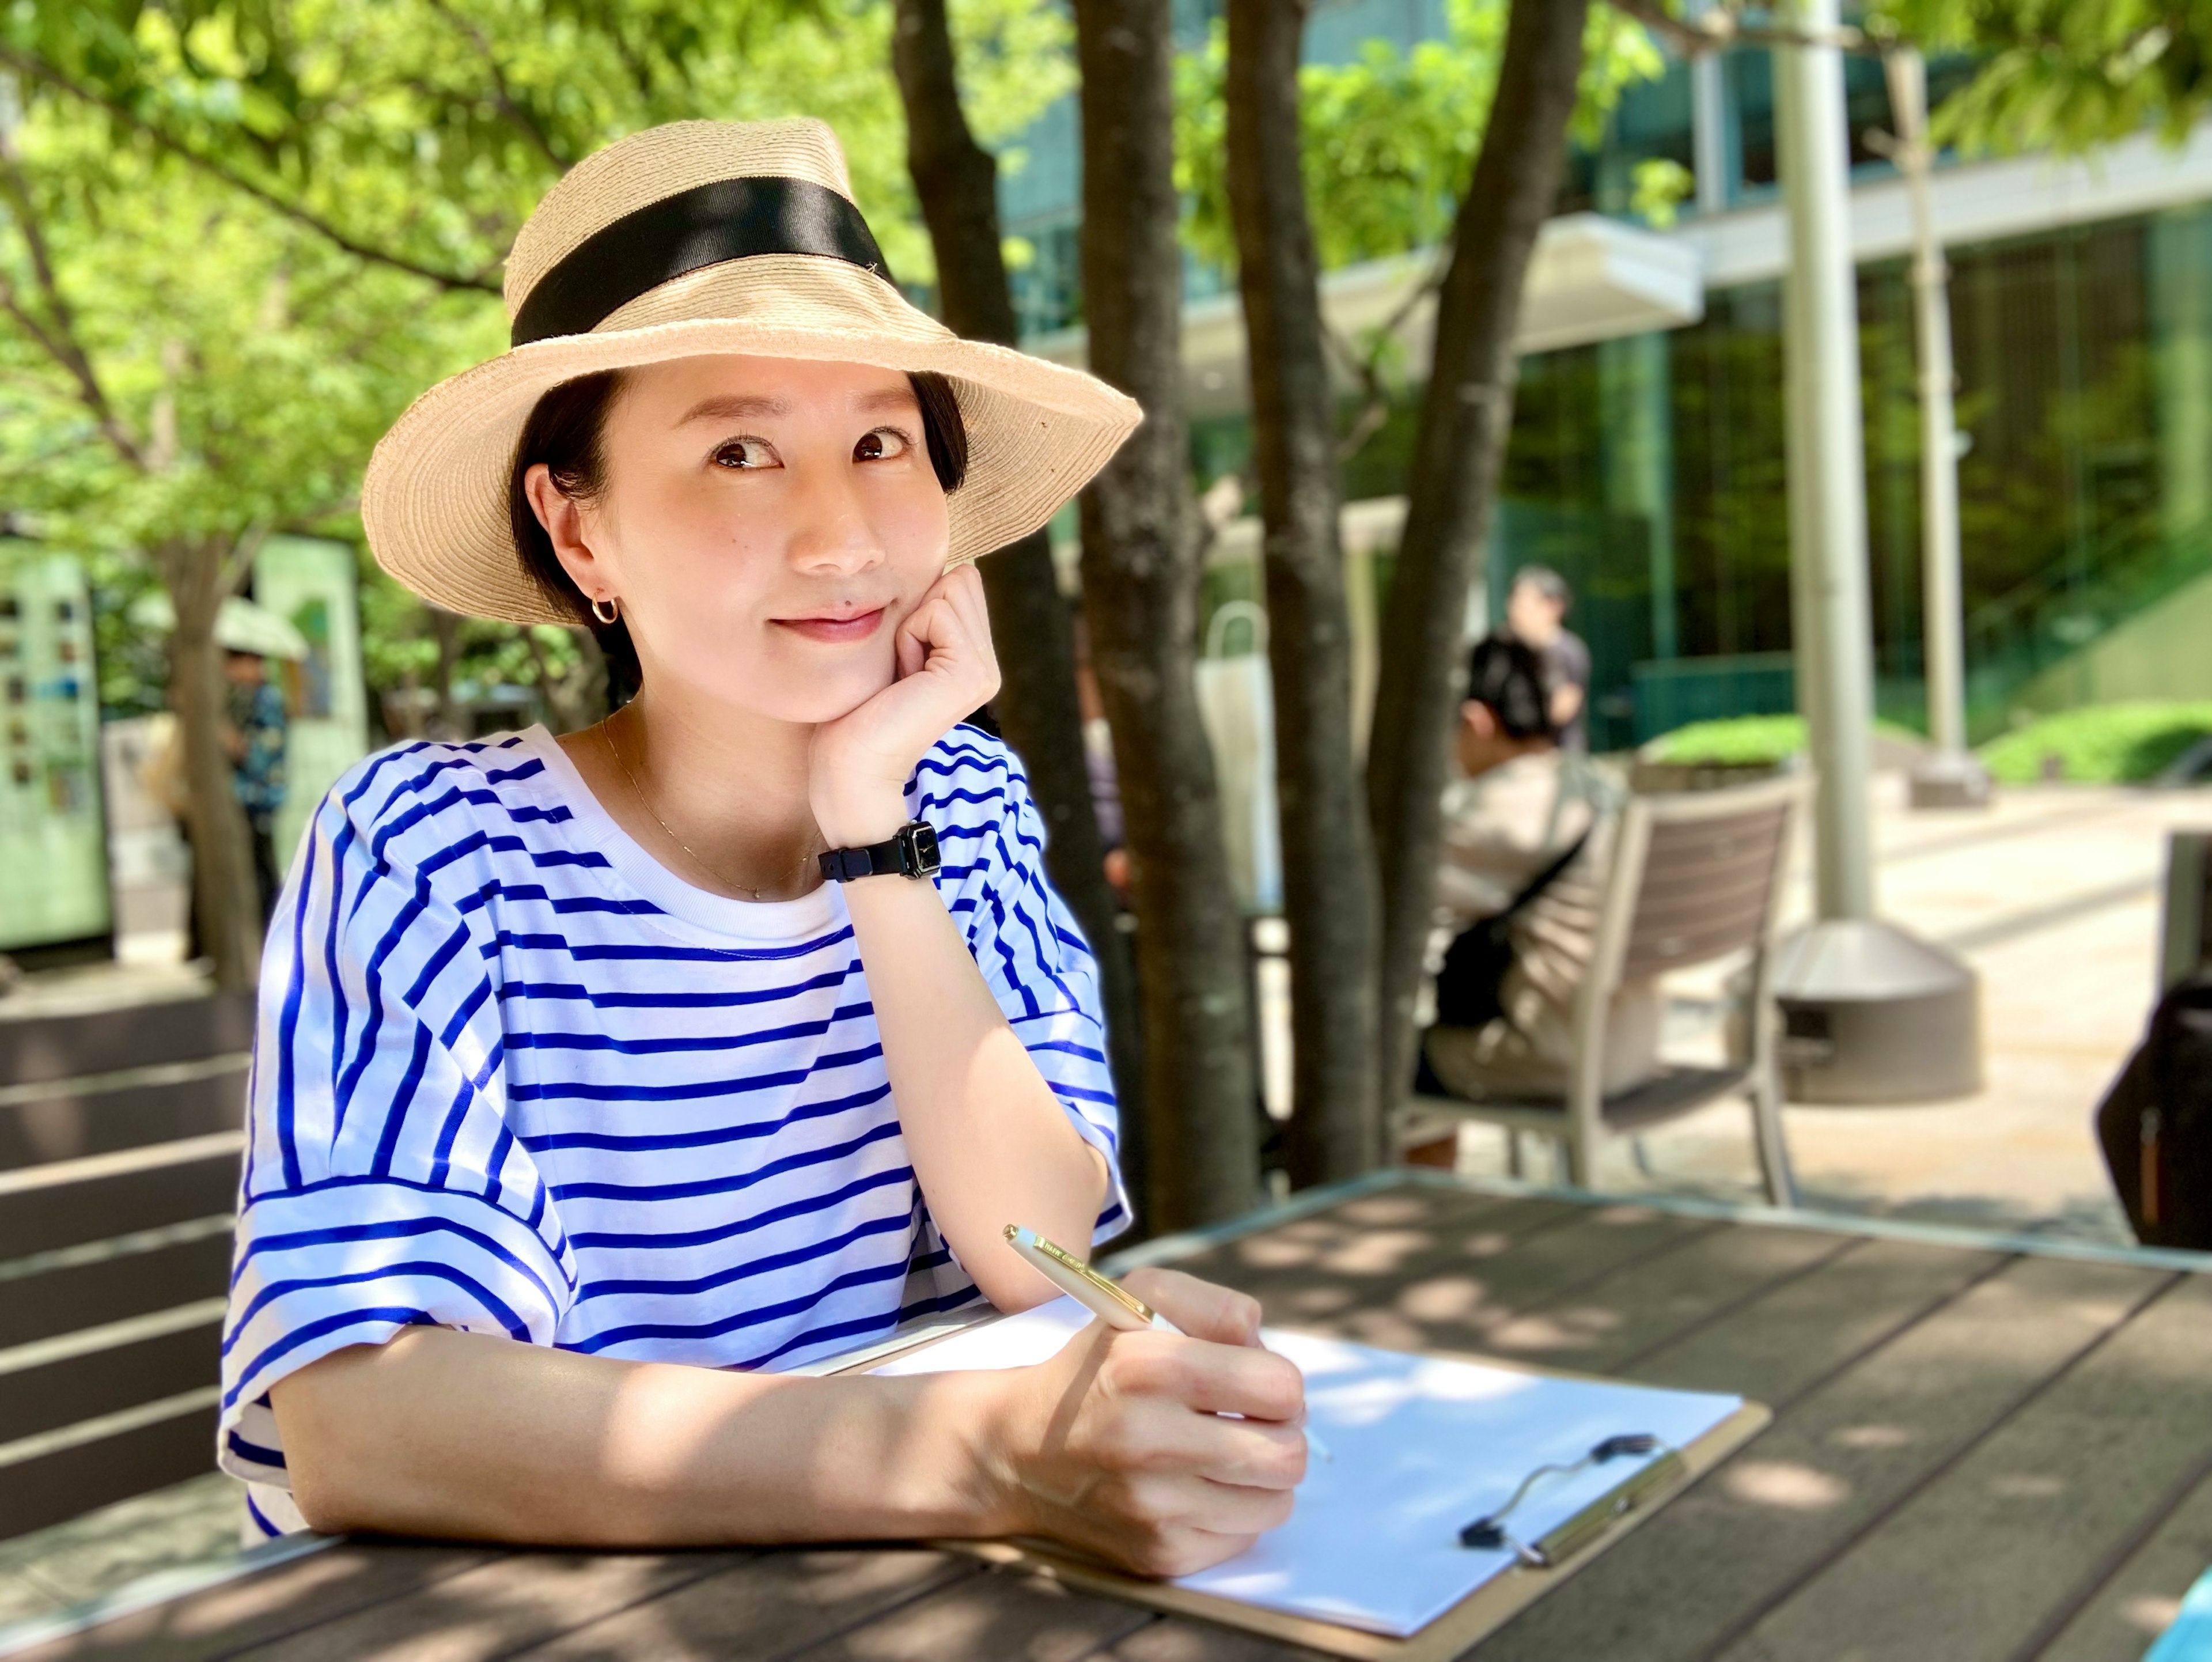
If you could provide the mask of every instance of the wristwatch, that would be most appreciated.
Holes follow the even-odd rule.
[[[928,822],[917,819],[901,827],[891,839],[866,847],[831,849],[819,855],[820,868],[827,880],[842,882],[877,874],[899,874],[914,880],[929,876],[939,871],[941,862],[936,832]]]

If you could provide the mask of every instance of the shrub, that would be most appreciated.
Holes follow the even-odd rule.
[[[2043,778],[2045,757],[2058,757],[2065,780],[2075,782],[2129,782],[2154,779],[2194,744],[2212,734],[2212,702],[2132,702],[2089,706],[2042,717],[1984,745],[1980,753],[1993,778],[2002,783],[2028,782]]]

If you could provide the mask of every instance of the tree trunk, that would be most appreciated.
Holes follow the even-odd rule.
[[[210,959],[218,991],[250,989],[257,983],[263,927],[249,828],[236,796],[234,763],[222,741],[228,713],[222,654],[214,636],[215,621],[223,594],[222,569],[228,539],[178,537],[160,550],[160,565],[176,617],[171,644],[171,679],[183,752],[188,831],[191,845],[195,912],[202,949]]]
[[[1069,613],[1057,586],[1047,533],[1040,532],[980,562],[1005,685],[994,706],[1008,743],[1020,756],[1048,835],[1046,858],[1049,876],[1091,944],[1098,969],[1121,1127],[1120,1151],[1124,1178],[1133,1196],[1144,1195],[1148,1171],[1141,1034],[1133,968],[1103,868],[1103,847],[1090,794]],[[1018,331],[1004,263],[995,195],[996,160],[973,140],[960,101],[945,0],[897,0],[893,57],[908,122],[910,171],[935,252],[944,321],[963,337],[1017,345]]]
[[[1386,1105],[1404,1097],[1413,1074],[1414,1007],[1431,926],[1439,837],[1439,800],[1461,688],[1462,623],[1469,584],[1480,576],[1510,429],[1517,367],[1514,342],[1524,280],[1539,231],[1555,202],[1577,90],[1588,0],[1512,0],[1496,96],[1473,176],[1456,216],[1451,264],[1439,295],[1433,364],[1419,417],[1405,522],[1379,645],[1380,673],[1368,758],[1368,790],[1383,895],[1380,1086]]]
[[[1227,70],[1227,176],[1249,348],[1255,457],[1265,533],[1265,569],[1294,1034],[1294,1111],[1287,1131],[1291,1177],[1299,1185],[1337,1180],[1372,1168],[1382,1154],[1376,1086],[1376,891],[1372,846],[1353,757],[1349,625],[1338,523],[1340,487],[1316,255],[1302,176],[1297,73],[1307,0],[1229,0]]]
[[[1170,0],[1075,0],[1084,162],[1082,270],[1091,371],[1139,399],[1146,419],[1083,496],[1083,584],[1091,642],[1113,736],[1131,853],[1150,1117],[1153,1227],[1175,1230],[1237,1215],[1256,1197],[1258,1127],[1243,927],[1231,881],[1211,755],[1199,715],[1194,677],[1200,573],[1194,550],[1180,387],[1178,200],[1173,180]]]

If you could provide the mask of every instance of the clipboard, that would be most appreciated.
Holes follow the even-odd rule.
[[[1081,1591],[1119,1598],[1164,1612],[1205,1620],[1360,1662],[1449,1662],[1573,1574],[1758,1435],[1773,1419],[1770,1408],[1749,1402],[1662,1461],[1641,1469],[1543,1538],[1549,1566],[1516,1565],[1492,1577],[1429,1624],[1402,1638],[1267,1608],[1166,1582],[1139,1579],[1054,1543],[1030,1540],[932,1540],[928,1545],[981,1559],[995,1566],[1037,1573]],[[969,1320],[940,1323],[817,1366],[824,1373],[864,1372],[896,1356],[907,1356],[998,1317],[992,1314]],[[1435,1352],[1422,1355],[1541,1377],[1616,1385],[1625,1382],[1469,1353]]]

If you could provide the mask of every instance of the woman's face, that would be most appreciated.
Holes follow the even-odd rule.
[[[628,371],[604,425],[605,492],[575,508],[575,545],[555,531],[554,545],[586,597],[617,597],[639,653],[645,681],[657,697],[690,693],[788,721],[819,724],[846,714],[895,679],[894,633],[942,572],[950,541],[946,499],[927,455],[920,410],[904,374],[851,364],[720,356],[678,360]]]

